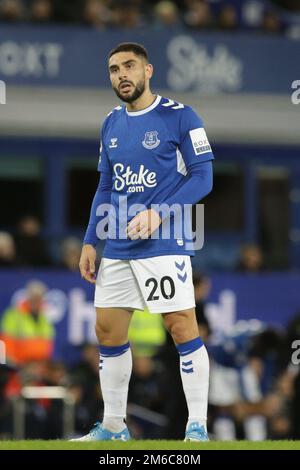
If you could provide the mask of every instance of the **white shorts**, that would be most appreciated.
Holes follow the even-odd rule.
[[[142,259],[125,260],[102,258],[96,281],[95,298],[95,307],[116,307],[125,308],[131,310],[144,310],[146,306],[151,313],[164,313],[183,310],[195,307],[194,291],[192,279],[192,270],[190,256],[170,255]]]

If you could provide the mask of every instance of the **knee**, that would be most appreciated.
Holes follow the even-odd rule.
[[[95,330],[98,341],[100,345],[105,346],[118,346],[124,344],[128,342],[128,337],[127,332],[122,329],[118,328],[115,325],[114,327],[110,324],[106,324],[105,322],[98,320],[95,326]]]
[[[185,342],[189,340],[187,339],[189,335],[189,334],[186,327],[187,326],[184,321],[179,320],[172,322],[168,329],[168,330],[176,344],[180,344]]]
[[[184,320],[183,322],[181,318],[177,318],[177,319],[170,321],[165,321],[165,324],[166,328],[171,335],[175,343],[178,344],[184,342],[186,326]]]
[[[111,335],[112,332],[110,330],[107,326],[99,321],[97,321],[95,326],[95,330],[96,334],[99,344],[106,345],[108,341],[109,342]]]
[[[164,322],[166,328],[171,335],[173,339],[176,344],[181,344],[191,340],[200,335],[199,334],[196,321],[192,321],[188,318],[183,315],[178,314],[172,318],[166,317]]]

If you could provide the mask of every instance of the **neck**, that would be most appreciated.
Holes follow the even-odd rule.
[[[129,112],[132,111],[139,111],[144,109],[150,106],[154,101],[156,99],[156,95],[154,95],[149,89],[144,91],[144,92],[138,99],[131,103],[126,103],[126,107]]]

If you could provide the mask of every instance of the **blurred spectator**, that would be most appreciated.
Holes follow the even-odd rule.
[[[273,34],[278,34],[282,32],[282,25],[280,17],[274,10],[269,10],[265,12],[262,23],[262,27],[261,28],[263,32]]]
[[[91,344],[85,344],[82,349],[82,355],[81,359],[77,365],[72,368],[71,373],[72,379],[76,384],[80,384],[83,388],[83,398],[88,399],[92,396],[95,396],[96,391],[99,387],[99,350],[98,346]],[[99,395],[100,391],[98,389],[97,394]]]
[[[133,357],[133,371],[129,391],[129,403],[137,405],[152,411],[161,412],[163,407],[162,388],[162,374],[160,362],[155,359],[160,346],[165,342],[166,333],[160,315],[150,314],[146,308],[144,311],[135,311],[129,329],[129,339],[131,346]],[[157,427],[151,425],[147,420],[132,418],[131,424],[133,427],[135,438],[141,438],[158,437],[157,431]]]
[[[16,257],[15,244],[13,238],[9,233],[5,232],[0,232],[0,267],[15,267],[16,265]]]
[[[292,433],[293,439],[298,440],[300,439],[300,374],[299,365],[298,367],[298,373],[296,377],[295,376],[294,387],[292,405],[291,411],[292,425]]]
[[[242,245],[240,259],[237,269],[238,271],[246,273],[258,273],[264,270],[263,259],[263,255],[260,247],[254,244],[247,244],[243,246]]]
[[[22,2],[19,0],[1,0],[0,3],[0,21],[11,22],[11,23],[16,22],[18,22],[24,20],[24,10]]]
[[[211,344],[209,348],[211,363],[210,407],[213,412],[213,424],[216,439],[224,440],[247,438],[251,440],[263,440],[268,436],[275,439],[282,438],[291,438],[291,400],[293,396],[293,374],[286,369],[282,369],[282,355],[285,339],[282,331],[272,328],[258,327],[254,329],[250,322],[248,326],[237,325],[229,335],[225,336],[219,344]]]
[[[44,399],[27,400],[26,404],[25,415],[25,433],[27,438],[38,439],[56,439],[62,437],[62,423],[63,405],[61,400],[52,400]],[[66,368],[62,363],[45,360],[38,360],[24,364],[17,375],[20,381],[20,387],[19,394],[22,387],[27,386],[65,386],[68,382],[68,374]]]
[[[86,0],[84,7],[83,16],[84,23],[95,28],[101,29],[105,28],[110,21],[110,11],[107,9],[103,0]]]
[[[21,388],[25,386],[42,386],[47,385],[48,368],[49,366],[48,360],[34,360],[23,364],[21,369],[19,369],[20,387]]]
[[[186,5],[187,3],[187,11],[184,16],[186,24],[190,27],[196,29],[209,29],[212,25],[212,14],[210,6],[206,0],[187,0]]]
[[[274,391],[266,397],[265,404],[265,412],[269,419],[269,435],[270,439],[289,439],[292,437],[291,416],[292,402],[294,390],[294,375],[287,370],[286,369],[278,378],[275,384]]]
[[[84,0],[54,0],[54,6],[55,20],[59,22],[66,23],[82,23],[84,4]]]
[[[22,266],[29,266],[33,267],[40,266],[46,266],[50,264],[50,260],[47,252],[46,245],[41,236],[41,230],[40,223],[36,217],[32,216],[26,216],[20,220],[15,238],[18,262]]]
[[[138,6],[132,1],[128,0],[123,2],[122,1],[118,1],[112,5],[112,25],[119,28],[129,29],[133,29],[138,28],[143,26],[143,23],[139,6]]]
[[[39,281],[30,281],[26,287],[26,298],[14,306],[10,307],[5,311],[1,320],[1,339],[5,342],[6,348],[7,361],[13,364],[22,365],[28,362],[49,359],[51,356],[53,348],[54,328],[44,314],[44,298],[46,291],[46,286]]]
[[[47,385],[52,386],[67,386],[69,382],[69,379],[66,367],[63,362],[57,361],[49,361],[48,364],[47,375],[46,377]]]
[[[221,9],[219,14],[218,23],[218,28],[224,31],[234,31],[238,29],[238,21],[237,12],[235,6],[231,4],[225,4]]]
[[[182,386],[179,363],[178,353],[174,344],[171,336],[167,334],[166,342],[160,353],[160,360],[162,361],[163,367],[164,380],[166,385],[166,389],[163,413],[167,419],[167,423],[164,429],[163,428],[161,438],[175,440],[182,440],[184,436],[188,412],[185,398]],[[181,413],[177,413],[179,409]]]
[[[209,323],[205,315],[205,303],[208,296],[211,288],[211,284],[210,280],[201,274],[194,271],[193,278],[194,290],[195,294],[195,298],[196,308],[195,306],[197,323],[198,323],[199,334],[203,341],[206,342],[209,336],[210,332]]]
[[[144,311],[134,311],[129,330],[129,341],[130,341],[133,353],[137,357],[149,357],[154,356],[157,352],[159,347],[164,344],[166,335],[161,316],[150,314],[146,308]]]
[[[78,272],[79,268],[79,262],[81,253],[82,245],[81,241],[76,238],[71,237],[64,240],[62,244],[62,261],[63,267],[67,268],[70,271],[74,272]]]
[[[161,28],[167,28],[169,29],[175,27],[179,27],[181,24],[180,16],[179,15],[179,11],[176,5],[171,1],[167,0],[163,0],[155,5],[154,10],[154,16],[155,26]]]
[[[101,399],[101,393],[99,381],[99,350],[98,346],[90,344],[83,345],[82,353],[82,357],[79,363],[70,370],[70,385],[68,389],[75,401],[75,428],[77,433],[81,434],[89,428],[102,417],[103,409],[99,408],[99,403],[103,403]]]
[[[287,368],[290,365],[292,348],[292,343],[293,345],[294,341],[300,340],[300,312],[297,312],[289,321],[287,327],[286,336],[285,351],[284,364]]]
[[[43,437],[45,439],[54,439],[61,438],[63,433],[63,421],[62,417],[63,413],[63,404],[61,400],[45,400],[41,403],[46,407],[46,420],[45,433]],[[57,361],[50,361],[48,364],[48,368],[46,378],[45,376],[47,386],[57,386],[66,387],[69,383],[69,377],[68,372],[65,365],[61,362]]]
[[[158,413],[162,416],[163,411],[166,398],[164,392],[164,386],[163,382],[164,372],[161,367],[161,363],[151,356],[137,355],[133,355],[133,370],[129,388],[128,401],[130,405],[138,405],[140,412],[137,417],[134,412],[130,419],[131,425],[134,431],[134,438],[157,438],[161,435],[159,427],[146,418],[147,410]]]
[[[255,335],[259,333],[261,328],[257,324],[257,329],[253,330],[250,323],[242,328],[237,324],[232,331],[217,342],[210,344],[208,348],[210,359],[210,390],[209,394],[210,414],[212,421],[212,427],[216,440],[230,440],[237,439],[261,440],[267,437],[266,419],[263,415],[263,395],[261,385],[260,368],[257,363],[249,358],[250,351]]]
[[[6,390],[7,384],[9,380],[9,370],[3,365],[1,365],[0,384],[0,439],[8,439],[11,437],[12,427],[12,419],[11,404],[6,394]]]
[[[263,394],[270,392],[274,384],[276,378],[280,372],[285,366],[284,360],[285,336],[282,331],[280,331],[272,327],[268,327],[263,331],[252,338],[252,343],[249,352],[249,358],[254,368],[255,366],[257,376],[259,376]]]
[[[300,5],[299,0],[272,0],[272,2],[280,6],[280,7],[288,9],[292,11],[300,11]]]
[[[52,21],[53,19],[53,4],[51,0],[34,0],[30,8],[30,18],[32,22],[37,23],[47,23]]]

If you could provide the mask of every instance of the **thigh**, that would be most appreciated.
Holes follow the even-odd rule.
[[[131,260],[130,264],[135,275],[141,291],[143,295],[143,299],[151,313],[163,313],[181,311],[191,309],[195,307],[194,290],[192,278],[192,270],[190,256],[168,255],[136,260]]]
[[[102,258],[96,281],[95,292],[95,299],[94,303],[95,307],[106,309],[109,308],[121,308],[127,310],[143,310],[145,306],[140,288],[132,271],[129,260],[117,260],[105,258]]]

